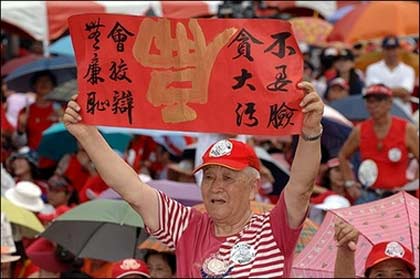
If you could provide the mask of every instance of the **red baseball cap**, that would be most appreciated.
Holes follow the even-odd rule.
[[[409,268],[413,273],[416,268],[414,264],[413,255],[411,251],[399,242],[395,241],[388,241],[386,242],[382,242],[374,245],[371,250],[367,258],[365,265],[365,276],[367,276],[368,270],[374,266],[380,263],[389,259],[399,259],[403,261]]]
[[[221,140],[215,143],[209,147],[202,157],[203,163],[194,170],[193,173],[197,172],[204,167],[210,165],[217,165],[225,167],[234,170],[238,171],[243,169],[249,166],[259,171],[260,169],[260,162],[253,148],[247,144],[233,139],[224,139],[226,140]]]
[[[368,96],[376,95],[376,96],[380,95],[385,96],[389,96],[390,98],[393,94],[392,95],[392,90],[388,87],[382,84],[375,84],[370,86],[369,86],[363,94],[363,98],[365,98]]]
[[[138,259],[134,259],[132,258],[130,259],[125,259],[120,261],[113,264],[112,273],[112,277],[115,278],[121,278],[124,276],[134,274],[142,275],[146,277],[146,278],[150,278],[150,274],[147,265],[144,261]]]

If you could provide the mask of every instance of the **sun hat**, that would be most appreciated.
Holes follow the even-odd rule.
[[[146,277],[146,278],[150,278],[150,274],[147,265],[144,261],[137,259],[125,259],[120,261],[113,264],[112,273],[112,277],[115,278],[121,278],[124,276],[134,274],[142,275]]]
[[[37,152],[31,149],[27,146],[23,146],[25,147],[21,147],[18,151],[11,154],[10,159],[11,162],[18,158],[23,158],[27,160],[27,161],[35,166],[38,166],[38,156]]]
[[[392,90],[388,87],[383,84],[376,84],[369,86],[363,93],[363,98],[365,98],[369,96],[386,96],[391,97],[392,95]]]
[[[20,259],[21,257],[18,255],[11,255],[12,251],[10,247],[5,246],[1,246],[1,263],[7,263],[16,261]]]
[[[193,172],[194,173],[198,171],[204,167],[210,165],[217,165],[225,167],[230,169],[239,171],[247,167],[252,167],[259,171],[260,169],[260,162],[253,148],[247,144],[237,140],[231,139],[225,139],[217,142],[210,146],[206,151],[202,157],[202,164],[197,167]]]
[[[29,181],[22,181],[17,183],[15,187],[8,189],[5,193],[5,198],[14,204],[18,206],[34,212],[38,212],[42,210],[44,206],[44,203],[41,197],[41,189],[35,184]]]
[[[369,273],[369,269],[378,264],[389,259],[399,259],[403,261],[409,268],[413,273],[416,268],[414,264],[413,254],[409,249],[399,242],[395,241],[385,241],[387,242],[376,243],[372,248],[366,260],[365,267],[365,277]]]
[[[315,204],[314,207],[323,210],[330,210],[349,207],[351,206],[351,204],[348,199],[340,195],[334,194],[333,194],[326,197],[323,202],[319,204]]]
[[[394,36],[386,36],[382,41],[382,48],[398,48],[400,45],[398,37]]]
[[[329,87],[330,88],[334,86],[339,86],[344,89],[348,90],[349,89],[349,85],[348,85],[347,81],[346,81],[342,78],[341,77],[337,77],[330,81],[328,85]]]

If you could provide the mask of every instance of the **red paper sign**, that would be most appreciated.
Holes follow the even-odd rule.
[[[85,122],[90,124],[139,128],[226,133],[272,135],[299,134],[302,123],[302,113],[298,105],[304,93],[295,86],[302,79],[303,60],[289,23],[285,21],[264,19],[175,19],[105,14],[87,14],[69,17],[70,31],[77,61],[79,93],[79,101],[82,107],[82,116]]]

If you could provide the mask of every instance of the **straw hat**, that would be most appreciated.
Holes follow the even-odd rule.
[[[5,197],[14,204],[21,207],[34,212],[38,212],[42,210],[44,206],[44,202],[41,198],[41,191],[39,187],[35,184],[29,181],[22,181],[17,183],[15,187],[8,189],[5,193]]]

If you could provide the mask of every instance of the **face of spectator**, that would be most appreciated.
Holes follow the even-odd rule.
[[[350,71],[354,66],[354,62],[350,59],[344,58],[339,58],[335,63],[334,65],[335,67],[339,72],[340,73],[346,73]]]
[[[348,90],[339,85],[334,85],[332,86],[331,86],[328,92],[328,101],[332,101],[342,99],[348,96]]]
[[[53,187],[49,186],[48,188],[47,195],[47,199],[49,204],[50,204],[55,208],[61,205],[67,205],[68,201],[70,197],[70,194],[66,191],[65,187]]]
[[[171,270],[170,266],[163,256],[159,254],[151,254],[147,259],[147,263],[149,270],[151,278],[172,278],[174,274],[172,274],[172,270]]]
[[[406,264],[402,261],[398,259],[391,259],[384,261],[372,267],[369,273],[368,279],[369,278],[413,278]]]
[[[44,75],[46,76],[41,76],[35,81],[34,85],[34,89],[37,94],[41,97],[47,95],[54,87],[53,81],[51,79],[48,75]]]
[[[386,116],[389,112],[391,108],[392,104],[392,98],[384,96],[379,95],[377,96],[369,96],[365,99],[366,103],[366,107],[369,113],[373,119],[377,119]]]
[[[256,177],[254,180],[246,170],[240,171],[236,171],[220,166],[211,165],[203,169],[202,194],[205,207],[212,220],[217,223],[230,224],[238,224],[250,210],[250,200],[253,200],[255,196]]]
[[[331,168],[329,172],[329,176],[331,183],[331,190],[335,192],[340,193],[343,188],[344,184],[344,179],[339,167],[333,167],[335,168]]]
[[[14,175],[17,176],[21,176],[26,174],[31,173],[31,167],[29,162],[24,158],[19,158],[19,157],[15,159],[14,159],[12,163],[12,167]]]
[[[394,47],[390,48],[385,48],[383,49],[383,53],[385,61],[393,62],[398,61],[399,57],[398,56],[398,48]]]

